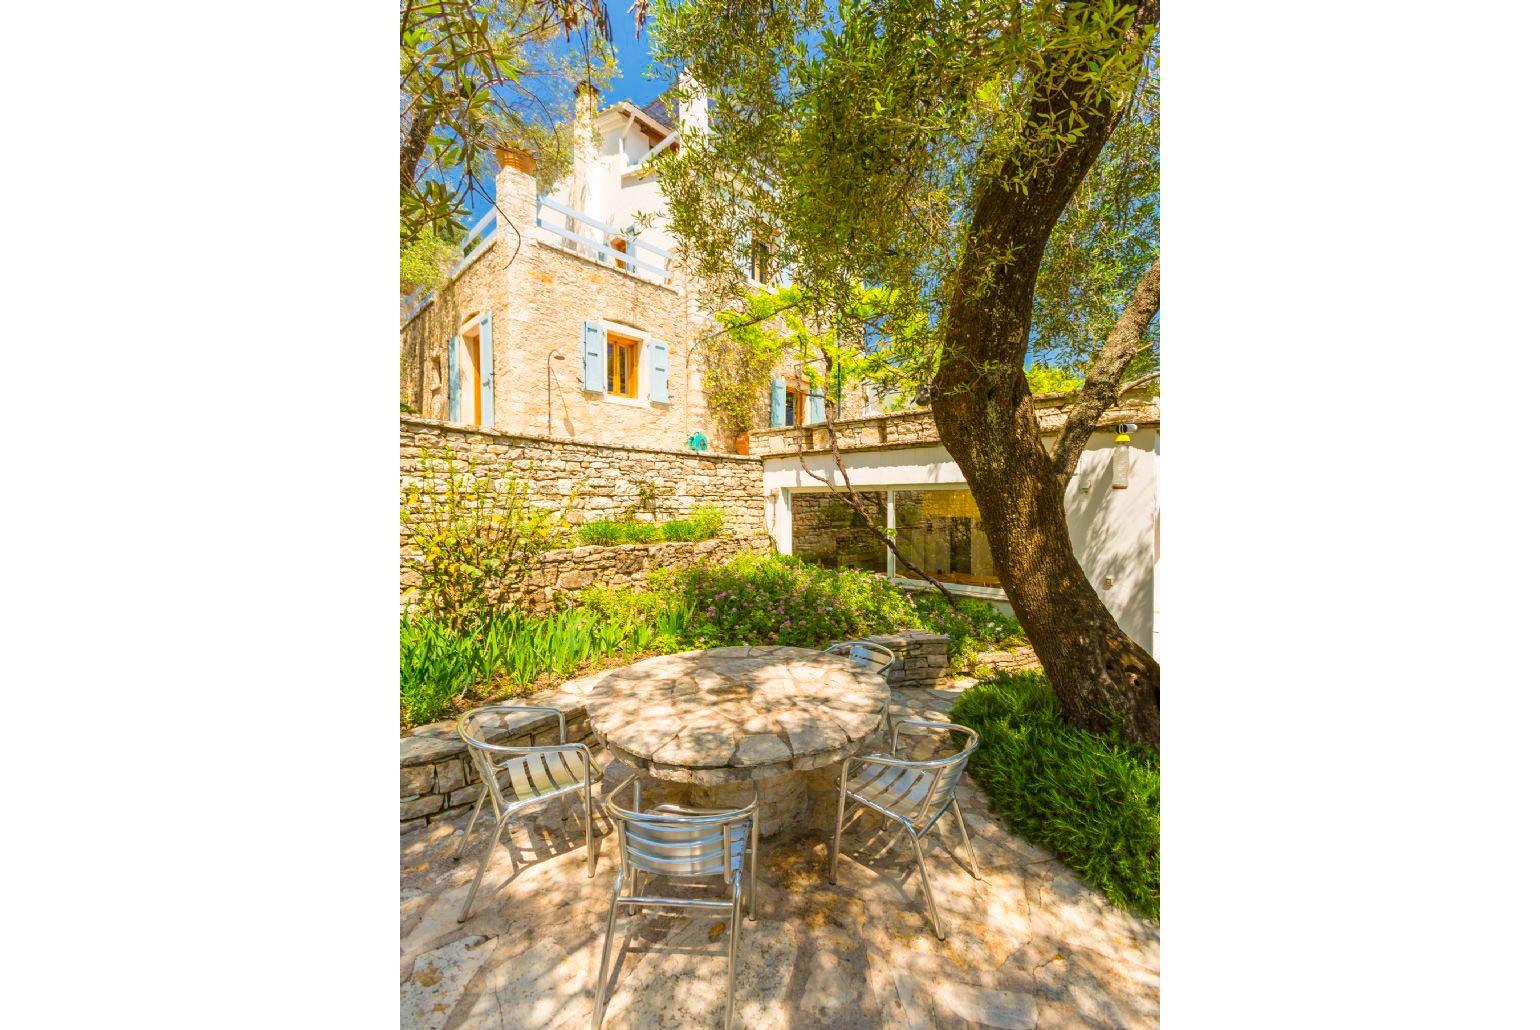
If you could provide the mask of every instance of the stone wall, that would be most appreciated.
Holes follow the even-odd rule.
[[[605,548],[579,547],[546,553],[530,582],[530,597],[549,603],[560,580],[617,584],[638,581],[652,568],[682,565],[698,560],[722,560],[741,549],[767,549],[760,462],[758,458],[587,444],[549,438],[512,436],[403,415],[400,420],[400,482],[442,490],[450,475],[467,473],[474,461],[477,475],[514,475],[529,485],[532,504],[554,509],[570,505],[567,517],[574,525],[606,518],[623,518],[643,501],[644,486],[653,490],[651,505],[634,511],[634,518],[658,522],[689,516],[697,507],[718,506],[725,512],[724,537],[714,541]],[[405,523],[400,531],[403,563],[411,540]],[[402,590],[416,585],[403,566]],[[446,446],[454,454],[451,461],[440,458]],[[431,454],[425,470],[422,455],[424,448]]]
[[[557,606],[564,596],[594,585],[614,587],[641,586],[649,572],[660,569],[681,568],[700,563],[720,564],[741,553],[766,553],[771,549],[768,537],[762,534],[757,537],[729,537],[703,541],[605,546],[587,546],[545,552],[531,572],[518,599],[525,612],[540,613]]]
[[[453,720],[418,726],[400,741],[401,812],[401,833],[444,819],[466,819],[482,788],[455,728]],[[870,638],[894,651],[899,658],[887,676],[891,687],[934,687],[947,670],[947,636],[918,630]],[[556,687],[502,703],[554,707],[564,713],[568,741],[596,746],[588,721],[585,691]],[[508,716],[502,734],[489,734],[490,742],[519,746],[533,746],[557,742],[557,720],[551,715]],[[678,785],[673,786],[680,797],[668,796],[667,801],[689,801]],[[815,779],[814,787],[827,782],[827,772],[822,780]]]
[[[1008,649],[981,652],[974,657],[968,670],[970,675],[980,678],[990,675],[1002,675],[1042,668],[1041,663],[1030,644],[1024,644]]]
[[[904,411],[861,418],[845,418],[834,423],[840,448],[854,450],[881,447],[921,446],[940,443],[930,408],[915,408]],[[829,450],[829,426],[761,430],[750,434],[749,449],[751,454],[763,456],[794,455],[800,450],[818,452]],[[1098,420],[1097,425],[1104,429],[1120,423],[1134,423],[1142,426],[1159,425],[1159,399],[1147,385],[1125,388],[1122,398]],[[1067,407],[1076,398],[1066,394],[1046,394],[1036,397],[1038,418],[1044,434],[1053,434],[1061,429],[1067,416]]]

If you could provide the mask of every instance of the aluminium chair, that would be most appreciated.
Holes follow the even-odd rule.
[[[592,1020],[593,1030],[601,1027],[606,1004],[609,961],[618,907],[678,907],[729,912],[728,989],[724,1027],[732,1027],[735,1002],[738,940],[745,899],[743,881],[747,864],[747,914],[750,921],[757,918],[756,876],[759,829],[760,791],[755,781],[753,802],[737,809],[703,809],[664,804],[643,811],[641,780],[633,773],[604,800],[604,810],[616,828],[620,855],[599,966]],[[728,898],[691,898],[659,894],[660,881],[725,886]],[[629,784],[633,803],[626,809],[617,800]],[[640,890],[642,875],[650,877],[646,892]]]
[[[945,941],[945,930],[934,901],[921,841],[949,809],[955,816],[969,856],[973,878],[980,879],[976,857],[956,796],[956,789],[970,757],[979,744],[978,733],[966,727],[945,722],[903,718],[893,725],[892,756],[874,754],[848,757],[841,766],[839,801],[830,854],[829,883],[836,883],[841,834],[867,809],[899,824],[911,840],[919,870],[925,902],[936,937]],[[965,734],[967,741],[961,751],[946,757],[927,760],[897,758],[899,734],[903,726]],[[845,820],[846,798],[860,806],[847,824]]]
[[[868,640],[850,640],[836,643],[825,649],[824,653],[839,655],[850,659],[880,674],[886,679],[888,671],[896,661],[896,656],[893,651],[884,646]]]
[[[470,820],[452,856],[457,860],[478,819],[484,803],[490,800],[495,821],[492,834],[458,920],[463,923],[468,917],[493,852],[504,832],[514,817],[558,800],[566,818],[568,795],[582,794],[588,877],[594,876],[597,856],[593,834],[593,758],[585,744],[566,742],[565,718],[557,707],[494,705],[471,710],[458,719],[456,730],[464,741],[483,786]],[[502,716],[522,714],[555,714],[558,727],[558,744],[518,747],[488,742],[481,723],[497,716],[497,728],[502,729]]]

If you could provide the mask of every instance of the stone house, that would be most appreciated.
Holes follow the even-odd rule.
[[[642,107],[625,100],[600,111],[591,85],[577,89],[572,172],[540,196],[531,157],[511,150],[501,153],[494,209],[471,234],[482,237],[442,290],[410,305],[401,327],[401,398],[417,414],[403,417],[403,480],[412,475],[418,447],[441,441],[525,477],[532,462],[545,472],[530,478],[542,503],[569,505],[577,522],[631,511],[645,481],[662,518],[681,516],[705,502],[725,508],[733,536],[828,566],[862,568],[920,587],[829,490],[840,481],[828,443],[831,426],[863,506],[925,572],[965,595],[1005,603],[967,483],[939,440],[927,409],[878,414],[868,390],[847,383],[838,407],[809,388],[790,357],[775,373],[744,437],[716,424],[706,406],[703,338],[720,327],[712,316],[723,285],[701,282],[676,260],[666,207],[648,159],[677,143],[679,126],[661,102]],[[1159,399],[1148,384],[1131,385],[1094,434],[1064,497],[1074,547],[1089,578],[1126,632],[1152,651],[1157,645]],[[770,277],[768,250],[752,240],[741,275],[752,284]],[[680,122],[705,124],[705,102],[685,102],[677,112]],[[1040,417],[1048,436],[1055,428],[1054,398],[1043,396]],[[677,560],[660,551],[648,561]]]
[[[480,239],[443,289],[408,306],[401,328],[401,396],[414,413],[453,424],[558,439],[731,453],[745,443],[715,421],[706,406],[701,338],[720,328],[711,315],[728,290],[697,280],[677,259],[664,199],[648,159],[679,143],[679,125],[661,100],[642,108],[626,99],[599,111],[596,90],[585,82],[576,90],[572,171],[542,196],[537,191],[534,161],[523,152],[501,151],[495,206],[467,238]],[[790,358],[774,377],[755,416],[755,428],[818,423],[825,418],[823,399],[805,383]],[[766,285],[768,250],[752,240],[741,274],[752,285]],[[684,101],[676,114],[685,123],[706,124],[704,98]],[[847,416],[862,411],[860,390],[842,405]]]

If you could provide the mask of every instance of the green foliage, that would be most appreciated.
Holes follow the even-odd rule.
[[[651,543],[659,540],[678,541],[696,541],[714,538],[722,532],[725,521],[725,513],[720,507],[704,506],[695,510],[688,519],[672,520],[660,524],[633,520],[599,520],[585,524],[578,531],[579,541],[584,544],[612,546],[623,543]]]
[[[1012,829],[1056,854],[1089,883],[1121,907],[1151,918],[1159,917],[1159,763],[1155,752],[1079,729],[1062,720],[1052,688],[1040,673],[1032,672],[982,682],[962,695],[952,710],[952,720],[978,731],[981,741],[968,770]]]
[[[674,231],[698,271],[737,284],[752,239],[774,238],[773,264],[793,268],[797,287],[765,302],[748,298],[749,309],[794,301],[791,311],[865,360],[873,382],[903,399],[932,386],[953,313],[974,305],[1015,261],[1033,260],[1040,282],[1031,307],[1000,333],[1008,344],[970,369],[970,378],[1018,373],[1030,340],[1056,363],[1082,371],[1158,247],[1158,66],[1153,25],[1137,23],[1136,5],[1126,2],[1020,3],[1014,0],[939,5],[908,0],[881,3],[750,0],[660,0],[651,7],[654,59],[663,70],[688,69],[712,100],[710,133],[683,132],[684,146],[654,160]],[[1043,182],[1078,162],[1087,126],[1114,109],[1122,115],[1049,241],[1040,266],[1017,227],[975,225],[977,198],[999,192],[1033,195]],[[760,402],[758,372],[740,376],[751,399]],[[881,298],[867,297],[863,284],[882,284]],[[785,331],[780,342],[795,345],[795,331]]]
[[[630,521],[619,524],[620,536],[622,543],[652,543],[662,538],[658,525],[648,522]]]
[[[978,651],[1006,647],[1024,642],[1025,638],[1020,625],[1013,615],[1005,614],[987,602],[970,598],[958,598],[955,608],[936,592],[925,591],[914,594],[913,602],[919,617],[919,628],[949,635],[949,657],[956,662],[968,662]]]
[[[834,641],[916,625],[919,617],[907,595],[880,575],[853,570],[827,570],[784,555],[741,555],[720,566],[698,565],[680,574],[677,584],[682,599],[697,613],[691,634],[702,646],[741,643],[820,647]]]
[[[515,691],[546,679],[565,679],[586,663],[602,658],[674,649],[689,612],[659,603],[626,607],[618,603],[605,607],[576,606],[541,618],[528,618],[516,612],[500,613],[473,629],[457,628],[430,617],[403,618],[400,633],[400,713],[403,726],[417,725],[448,716],[460,703],[471,699],[475,687],[482,698],[504,690]]]
[[[622,524],[611,520],[596,520],[582,525],[578,531],[578,540],[585,545],[596,545],[609,546],[622,543]]]
[[[1078,391],[1084,384],[1084,378],[1067,369],[1057,367],[1034,364],[1027,372],[1027,379],[1029,386],[1034,394],[1060,393]]]
[[[400,258],[400,277],[402,289],[409,292],[419,288],[435,290],[442,286],[461,256],[457,242],[440,238],[429,225],[424,225],[418,228],[415,238],[403,243]]]
[[[457,457],[450,447],[436,454],[424,450],[418,458],[419,478],[403,486],[400,514],[408,538],[402,565],[417,578],[415,609],[457,630],[488,623],[511,605],[539,552],[562,545],[561,511],[539,508],[530,503],[527,485],[512,474],[478,475],[475,460],[467,460],[465,472],[453,472]]]
[[[509,144],[534,154],[546,185],[560,176],[573,148],[555,121],[555,113],[568,110],[574,84],[585,78],[603,88],[615,65],[608,47],[608,14],[602,0],[402,0],[399,63],[400,101],[400,204],[403,277],[408,274],[407,250],[428,234],[456,245],[464,231],[459,225],[477,196],[490,197],[496,147]]]

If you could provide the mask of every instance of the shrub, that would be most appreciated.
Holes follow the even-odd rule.
[[[1154,751],[1075,728],[1062,719],[1051,686],[1041,673],[1034,671],[981,682],[957,699],[951,719],[977,731],[982,739],[968,770],[1013,830],[1056,853],[1066,864],[1120,907],[1157,919],[1159,914],[1159,761]]]
[[[689,521],[694,524],[699,535],[696,539],[707,539],[715,537],[722,533],[725,523],[725,511],[717,506],[704,506],[693,510]]]
[[[415,606],[419,611],[457,629],[485,622],[508,608],[540,552],[561,543],[561,512],[537,508],[529,502],[527,485],[510,474],[478,476],[474,460],[468,460],[465,473],[450,473],[457,456],[449,447],[435,455],[423,450],[418,461],[422,481],[409,483],[402,490],[401,518],[409,539],[403,565],[417,576]],[[443,489],[424,489],[441,474]]]
[[[655,523],[635,521],[619,523],[621,541],[628,543],[650,543],[658,541],[661,537],[660,529]]]
[[[602,657],[676,649],[690,615],[688,609],[675,603],[645,599],[623,601],[624,592],[596,592],[588,599],[593,603],[562,610],[540,618],[530,618],[514,612],[502,613],[472,629],[456,628],[430,617],[403,618],[400,633],[400,709],[403,726],[417,725],[445,717],[456,709],[458,702],[505,688],[522,688],[546,678],[564,679],[584,664]]]
[[[702,539],[697,526],[692,520],[685,519],[681,520],[670,520],[661,524],[661,531],[663,539],[669,541],[691,541]]]
[[[676,586],[697,615],[691,627],[700,645],[747,643],[820,647],[834,640],[886,632],[918,624],[917,611],[904,592],[879,575],[853,570],[827,570],[787,555],[740,555],[720,566],[699,565],[679,573]]]
[[[1013,615],[1003,613],[987,602],[970,598],[959,598],[956,609],[935,591],[924,591],[914,594],[913,601],[919,614],[921,627],[950,637],[949,654],[954,661],[968,661],[979,651],[1021,643],[1026,639],[1019,623]]]
[[[584,524],[578,531],[578,536],[581,543],[587,545],[602,545],[607,546],[621,543],[623,533],[622,524],[611,520],[599,520]]]

